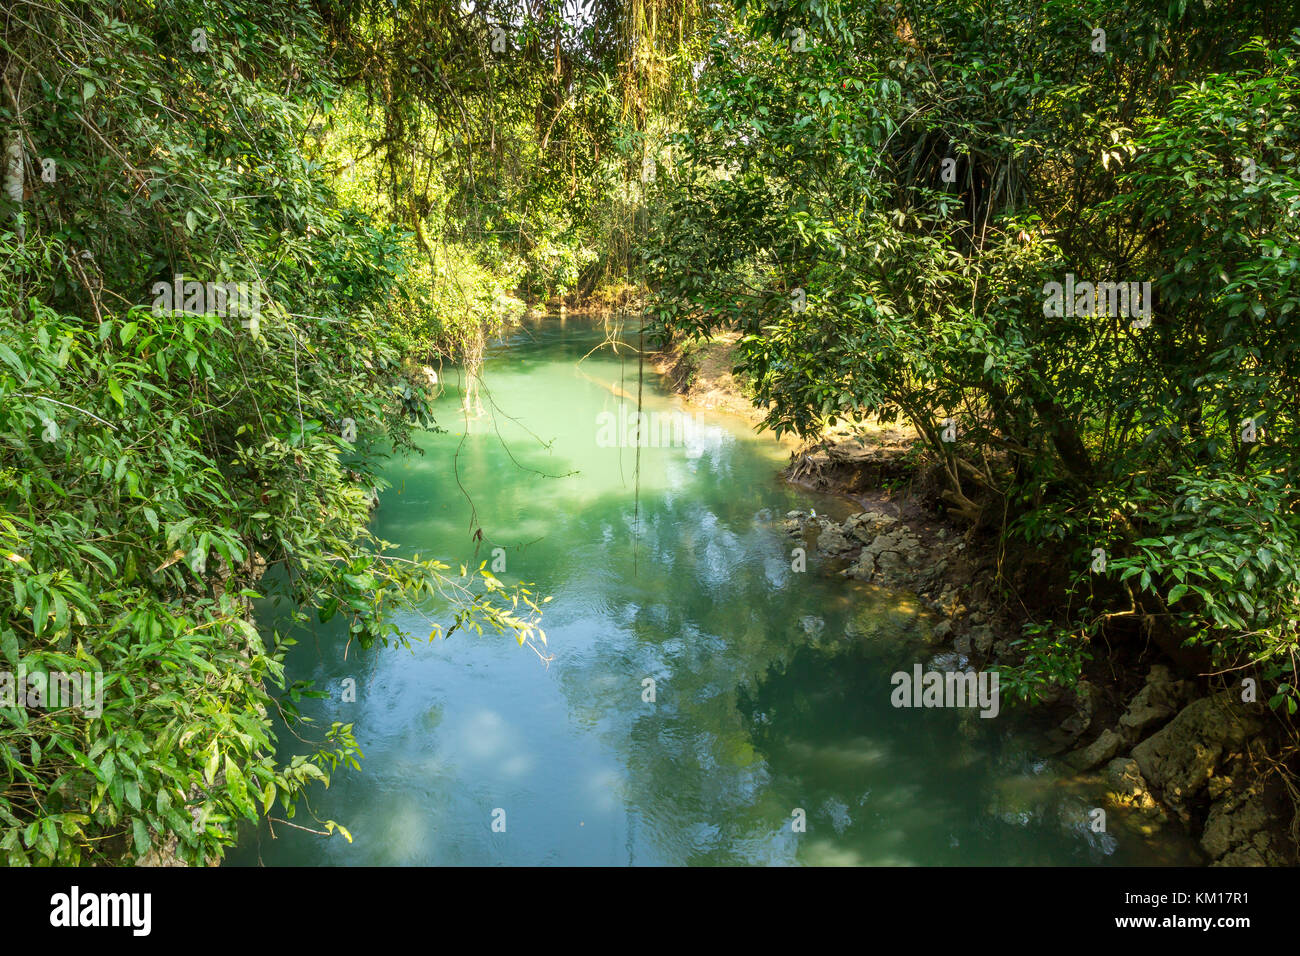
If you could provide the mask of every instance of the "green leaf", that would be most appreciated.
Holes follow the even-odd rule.
[[[132,824],[135,850],[138,857],[142,857],[146,855],[150,846],[150,839],[148,830],[143,820],[138,817],[133,817]]]
[[[54,820],[50,817],[45,817],[41,822],[40,832],[36,844],[36,849],[52,861],[56,858],[60,839]]]
[[[20,658],[20,651],[17,639],[12,630],[5,630],[0,636],[0,650],[4,655],[11,668],[16,669]]]
[[[228,754],[225,760],[225,767],[227,791],[236,807],[242,814],[255,818],[255,809],[248,796],[247,780]]]
[[[28,376],[27,370],[19,357],[12,349],[5,345],[0,344],[0,359],[15,369],[15,370],[24,381]]]
[[[110,574],[116,576],[117,572],[117,567],[114,561],[103,551],[94,545],[87,543],[83,543],[79,545],[79,549],[96,557],[109,569]]]
[[[48,614],[46,593],[42,591],[35,596],[33,604],[33,608],[32,619],[34,636],[40,637],[44,630],[47,622]]]

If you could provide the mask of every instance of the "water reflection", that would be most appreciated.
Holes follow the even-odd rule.
[[[303,708],[322,724],[351,721],[366,757],[361,772],[340,773],[329,790],[312,794],[311,811],[349,827],[353,844],[281,828],[248,833],[232,864],[732,864],[892,865],[1167,862],[1170,841],[1148,842],[1118,820],[1110,835],[1090,832],[1085,812],[1096,795],[1065,786],[1045,769],[1008,717],[981,721],[974,712],[891,708],[889,675],[931,657],[930,626],[910,597],[844,582],[809,553],[806,572],[794,571],[780,516],[809,500],[773,478],[786,452],[736,422],[708,414],[682,447],[652,448],[633,449],[601,447],[596,424],[635,383],[635,371],[604,350],[578,363],[600,340],[600,331],[573,319],[537,325],[525,350],[489,358],[482,394],[491,416],[466,421],[454,383],[442,400],[445,434],[424,436],[425,456],[393,464],[375,530],[407,551],[477,562],[468,493],[487,548],[505,548],[508,580],[527,580],[554,597],[544,621],[554,659],[548,667],[507,639],[457,637],[434,645],[343,654],[344,637],[332,626],[304,635],[289,664],[290,676],[314,678],[332,696]],[[676,404],[647,382],[646,407],[672,413]],[[429,626],[415,615],[398,623],[420,640]],[[346,703],[336,689],[346,677],[356,680],[357,700]],[[847,505],[818,498],[817,511],[843,514]],[[506,831],[491,829],[498,811]]]

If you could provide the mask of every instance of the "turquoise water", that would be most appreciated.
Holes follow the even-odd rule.
[[[796,572],[780,519],[792,508],[847,515],[846,504],[789,487],[776,477],[789,452],[737,420],[702,411],[665,447],[649,447],[637,449],[615,447],[621,393],[637,395],[636,361],[598,346],[607,331],[598,323],[550,318],[532,323],[487,354],[480,393],[484,414],[467,418],[454,371],[448,374],[438,420],[448,433],[421,436],[424,455],[392,462],[374,529],[399,550],[477,565],[504,548],[504,582],[529,581],[552,599],[545,616],[549,660],[507,638],[463,632],[429,644],[427,618],[399,618],[414,647],[351,649],[332,626],[303,633],[287,664],[291,679],[312,679],[331,696],[302,706],[318,723],[351,722],[365,758],[360,772],[339,771],[329,790],[317,789],[294,822],[336,819],[352,833],[352,843],[277,826],[249,832],[228,860],[235,865],[1077,864],[1178,863],[1182,848],[1149,838],[1111,812],[1106,833],[1091,832],[1087,812],[1098,796],[1054,776],[1010,714],[983,720],[972,710],[892,708],[890,675],[935,656],[925,643],[931,626],[913,597],[846,582],[809,552],[806,572]],[[671,426],[680,407],[647,370],[642,404]],[[356,680],[356,702],[342,701],[342,680]],[[445,608],[429,606],[428,618],[451,624]],[[282,731],[286,756],[302,747]]]

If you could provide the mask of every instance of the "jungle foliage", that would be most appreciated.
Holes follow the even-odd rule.
[[[658,214],[644,252],[658,338],[742,331],[741,368],[754,379],[770,428],[812,438],[836,420],[906,418],[944,475],[943,497],[951,514],[1032,548],[1058,554],[1074,578],[1070,609],[1027,629],[1024,666],[1003,678],[1031,698],[1050,683],[1073,684],[1097,640],[1145,642],[1154,629],[1210,651],[1218,665],[1265,678],[1273,704],[1295,711],[1300,528],[1297,446],[1300,426],[1300,12],[1293,2],[978,0],[842,3],[831,0],[760,0],[713,19],[711,48],[657,195]],[[1150,282],[1150,317],[1045,307],[1051,282]]]
[[[1300,20],[1293,2],[937,0],[926,4],[823,0],[495,2],[305,0],[271,6],[246,0],[16,2],[5,8],[0,35],[0,672],[102,672],[103,713],[0,698],[0,853],[11,864],[134,862],[160,850],[194,863],[219,860],[241,821],[272,814],[329,834],[340,825],[296,816],[310,785],[360,757],[349,726],[303,727],[282,664],[291,637],[254,622],[254,600],[279,597],[289,627],[341,618],[357,644],[402,640],[391,613],[436,597],[454,609],[430,637],[462,628],[540,640],[540,600],[484,572],[394,555],[366,529],[383,459],[413,451],[415,430],[434,427],[427,362],[472,360],[523,304],[623,280],[634,264],[653,291],[654,331],[663,338],[741,331],[742,369],[775,429],[811,437],[837,419],[908,417],[945,478],[944,500],[955,516],[1062,559],[1074,572],[1070,608],[1026,630],[1024,664],[1003,681],[1027,696],[1076,678],[1097,639],[1142,641],[1157,628],[1267,679],[1274,704],[1295,710],[1298,578],[1296,305],[1300,292]],[[1048,286],[1072,281],[1150,283],[1151,321],[1043,307]],[[270,729],[276,710],[311,747],[287,758]],[[225,283],[252,291],[256,314],[228,310],[211,292]],[[161,308],[157,294],[178,276],[202,285]]]
[[[358,645],[403,639],[390,614],[439,594],[454,610],[430,637],[453,627],[496,628],[524,642],[537,635],[538,605],[527,590],[420,556],[396,558],[366,530],[382,457],[410,449],[413,428],[430,426],[430,379],[419,370],[413,332],[391,321],[409,264],[405,231],[342,200],[311,144],[314,124],[345,95],[321,15],[312,4],[265,4],[174,0],[125,5],[102,1],[76,4],[19,3],[6,7],[0,51],[6,189],[0,212],[0,667],[11,673],[101,672],[105,680],[101,715],[29,695],[0,710],[0,854],[12,865],[135,862],[158,850],[191,862],[215,861],[236,837],[238,820],[292,819],[306,788],[359,756],[349,725],[297,728],[309,752],[279,759],[269,717],[276,708],[293,727],[300,687],[284,688],[285,635],[253,623],[251,601],[279,594],[294,609],[286,626],[341,616]],[[251,290],[260,314],[237,314],[201,294],[159,306],[155,287],[179,276],[200,283],[235,283]],[[335,821],[315,821],[308,828],[332,833]]]
[[[395,4],[382,0],[335,0],[319,3],[328,43],[348,83],[347,120],[336,124],[337,112],[323,124],[349,142],[335,155],[366,194],[357,198],[413,236],[412,328],[433,330],[425,345],[452,343],[450,358],[474,353],[482,322],[466,325],[462,316],[498,317],[503,309],[473,304],[475,287],[498,286],[480,297],[491,302],[510,292],[530,302],[581,294],[625,280],[643,193],[641,172],[661,142],[667,110],[685,88],[698,11],[694,0],[528,2],[509,0],[460,4],[431,0]],[[471,261],[485,272],[478,280],[464,266]]]

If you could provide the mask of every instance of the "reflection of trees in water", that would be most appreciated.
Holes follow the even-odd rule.
[[[983,720],[976,710],[894,709],[883,691],[864,694],[864,688],[880,687],[884,673],[871,653],[833,654],[811,645],[800,649],[782,670],[770,672],[753,694],[741,695],[755,749],[761,752],[773,781],[793,782],[808,812],[808,837],[799,844],[802,862],[1028,865],[1188,861],[1182,841],[1168,834],[1153,840],[1128,821],[1111,815],[1108,832],[1092,832],[1088,812],[1099,803],[1100,793],[1047,772],[1044,762],[1028,753],[1015,719]]]
[[[878,652],[897,648],[913,614],[895,611],[886,594],[865,605],[841,583],[789,572],[788,544],[752,492],[737,488],[701,498],[726,502],[726,516],[683,495],[657,502],[642,515],[637,575],[620,577],[610,604],[611,614],[634,638],[603,642],[576,670],[566,669],[562,682],[571,699],[582,699],[627,768],[627,800],[641,821],[641,834],[670,862],[779,862],[792,860],[791,810],[805,806],[811,820],[819,818],[800,773],[773,772],[768,753],[773,739],[814,733],[819,711],[835,714],[842,699],[867,696],[867,672],[880,684],[879,700],[888,708],[887,665]],[[753,707],[774,682],[787,688],[776,722]],[[641,678],[655,678],[657,701],[652,705],[641,700]],[[814,680],[796,663],[804,658],[827,662]],[[601,681],[610,674],[623,674],[624,680]]]
[[[730,520],[685,497],[659,503],[643,518],[637,576],[617,576],[609,611],[633,638],[606,641],[561,679],[569,698],[582,701],[625,767],[627,801],[642,840],[654,846],[657,858],[674,863],[782,862],[896,864],[1046,864],[1104,862],[1116,851],[1116,841],[1086,831],[1085,801],[1036,770],[1009,730],[1010,720],[981,721],[976,711],[901,710],[891,707],[889,674],[930,657],[922,639],[927,628],[905,596],[789,573],[773,587],[770,560],[784,560],[784,541],[768,522],[733,506]],[[790,826],[795,807],[807,811],[807,834],[794,835]],[[643,703],[641,679],[655,678],[657,702]]]

